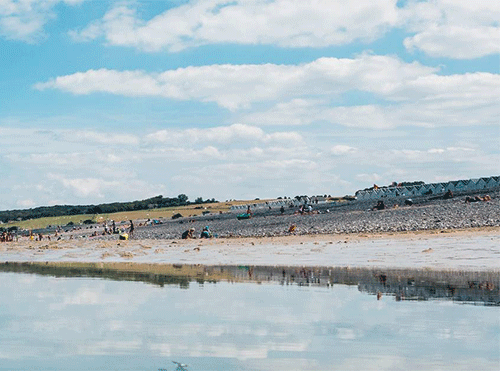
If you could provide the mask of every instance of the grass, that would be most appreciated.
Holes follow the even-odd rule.
[[[118,223],[122,221],[134,220],[159,219],[163,218],[170,219],[175,214],[179,213],[185,216],[193,216],[200,215],[205,211],[212,213],[224,213],[230,211],[231,206],[236,205],[244,205],[258,203],[263,203],[270,200],[236,200],[234,201],[189,205],[184,206],[123,212],[104,214],[86,214],[55,217],[49,217],[19,221],[10,222],[1,226],[5,228],[16,226],[21,229],[34,229],[45,228],[49,226],[63,226],[71,222],[77,225],[88,219],[95,221],[93,222],[101,223],[107,220],[113,220]]]
[[[53,226],[58,225],[65,225],[71,222],[78,224],[88,219],[95,220],[96,215],[86,214],[79,215],[75,215],[54,217],[47,217],[35,219],[31,219],[22,221],[15,221],[0,225],[5,228],[16,226],[21,229],[35,229],[48,227],[49,225]]]

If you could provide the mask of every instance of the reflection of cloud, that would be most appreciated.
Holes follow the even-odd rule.
[[[124,340],[120,341],[116,340],[106,340],[102,341],[94,342],[90,342],[83,344],[76,344],[75,354],[83,355],[87,356],[104,355],[113,355],[130,354],[131,352],[140,350],[142,346],[142,340]]]
[[[388,355],[372,354],[363,354],[358,357],[354,358],[347,358],[339,365],[339,369],[348,371],[349,370],[379,371],[390,370],[408,370],[406,361],[403,357],[399,356]]]
[[[350,328],[338,328],[337,331],[337,336],[339,339],[346,340],[353,340],[357,338],[358,336],[354,330]]]
[[[49,354],[58,357],[97,355],[126,355],[126,362],[137,361],[149,356],[172,356],[199,357],[198,364],[209,363],[216,358],[223,364],[232,364],[225,369],[296,370],[423,370],[439,368],[445,370],[494,369],[498,337],[497,314],[494,309],[455,305],[437,310],[434,303],[384,301],[384,311],[373,310],[379,303],[374,296],[361,294],[353,287],[338,285],[329,288],[219,283],[198,289],[193,285],[186,290],[171,286],[160,288],[126,281],[114,282],[91,279],[59,279],[29,275],[30,284],[25,283],[24,275],[0,274],[2,305],[0,332],[2,367],[9,359],[44,358]],[[46,308],[58,303],[63,304],[56,314]],[[404,356],[391,356],[388,352],[404,352]],[[342,342],[353,344],[351,349],[338,345]],[[27,345],[20,348],[17,342],[21,337]],[[36,293],[48,291],[54,295],[41,294],[37,299]]]
[[[202,343],[202,338],[198,337],[194,344],[187,349],[187,351],[190,357],[203,357],[226,358],[232,358],[240,360],[257,359],[264,359],[268,358],[269,353],[274,351],[287,352],[305,352],[308,348],[308,342],[286,343],[288,342],[279,343],[267,340],[263,340],[263,344],[249,344],[241,343],[237,344],[224,342],[220,342],[215,345],[208,343]],[[149,345],[149,348],[155,352],[165,356],[182,353],[186,351],[186,346],[181,346],[177,343],[154,343]]]

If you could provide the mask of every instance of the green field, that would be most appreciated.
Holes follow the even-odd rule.
[[[215,203],[197,204],[175,207],[122,212],[106,214],[87,214],[66,216],[54,217],[48,217],[21,221],[9,222],[0,226],[6,228],[16,226],[21,229],[36,229],[45,228],[49,226],[64,226],[71,222],[77,225],[88,219],[98,223],[106,221],[113,220],[118,223],[122,221],[135,220],[160,219],[165,218],[170,219],[175,214],[179,213],[183,216],[194,216],[202,214],[205,211],[209,211],[212,213],[229,212],[231,205],[242,205],[258,203],[262,203],[270,200],[243,200],[239,201],[221,202]]]

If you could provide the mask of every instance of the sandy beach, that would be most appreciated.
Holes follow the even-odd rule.
[[[426,231],[371,234],[334,234],[289,236],[258,238],[254,237],[238,238],[224,238],[185,240],[169,240],[147,239],[125,241],[80,239],[55,241],[24,241],[0,244],[0,262],[120,262],[165,264],[244,265],[356,267],[453,269],[477,271],[500,271],[500,227],[483,227],[463,230],[445,231]]]
[[[429,269],[454,269],[474,271],[500,271],[500,191],[491,192],[492,200],[487,202],[464,203],[465,195],[446,200],[434,197],[420,197],[413,206],[405,206],[402,199],[387,200],[387,209],[373,211],[369,202],[315,205],[313,213],[300,214],[294,209],[256,209],[251,219],[237,220],[235,212],[165,220],[157,224],[143,220],[133,221],[136,226],[132,240],[119,240],[118,234],[105,234],[103,224],[65,228],[49,241],[46,234],[40,242],[22,236],[18,242],[0,243],[0,262],[117,262],[170,264],[236,265],[354,267]],[[207,224],[217,238],[199,239],[200,232]],[[181,240],[181,233],[190,228],[195,228],[194,239]],[[295,226],[295,230],[290,234],[289,226]]]

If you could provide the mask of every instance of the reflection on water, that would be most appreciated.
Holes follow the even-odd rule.
[[[329,287],[335,284],[357,285],[359,290],[375,295],[379,298],[383,295],[392,295],[397,300],[418,300],[441,299],[500,307],[500,272],[441,271],[421,269],[391,269],[314,267],[238,266],[219,266],[124,263],[48,263],[8,263],[0,264],[0,272],[33,273],[58,277],[91,277],[109,279],[119,281],[140,281],[161,286],[168,285],[177,285],[181,288],[188,288],[190,282],[203,283],[214,283],[218,281],[239,282],[249,281],[258,283],[275,282],[282,285],[319,286]]]
[[[482,273],[323,268],[225,266],[221,267],[137,264],[0,264],[0,370],[175,370],[174,360],[188,364],[188,370],[422,370],[497,370],[500,361],[499,273]]]

